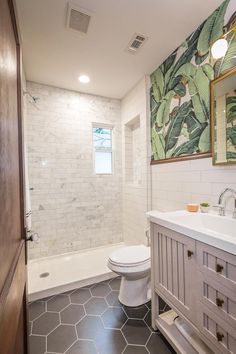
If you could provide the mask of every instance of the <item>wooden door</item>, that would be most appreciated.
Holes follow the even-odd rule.
[[[21,106],[21,72],[20,47],[15,14],[15,8],[12,0],[0,0],[0,354],[27,354],[26,307],[26,267],[25,244],[24,217],[23,188],[22,145]]]
[[[195,251],[195,241],[192,239],[176,232],[158,225],[154,225],[152,239],[153,237],[153,245],[155,258],[152,260],[154,276],[154,286],[159,295],[188,318],[192,318],[193,302],[194,291],[193,286],[194,282],[190,280],[196,272]]]

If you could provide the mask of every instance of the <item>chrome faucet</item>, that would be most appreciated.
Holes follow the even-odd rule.
[[[229,192],[231,193],[234,198],[234,210],[232,216],[234,218],[236,218],[236,191],[234,189],[230,188],[226,188],[220,195],[218,201],[218,205],[217,205],[213,207],[219,208],[219,215],[224,216],[225,214],[225,205],[222,204],[223,199],[226,193]]]

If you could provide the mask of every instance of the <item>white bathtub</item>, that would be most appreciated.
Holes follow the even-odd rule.
[[[105,280],[116,276],[107,266],[108,255],[119,248],[124,247],[124,243],[121,243],[112,245],[86,250],[54,256],[28,261],[28,297],[29,301],[33,301],[45,297],[88,285],[97,282]],[[48,276],[42,277],[43,274]],[[50,273],[48,275],[44,273]]]

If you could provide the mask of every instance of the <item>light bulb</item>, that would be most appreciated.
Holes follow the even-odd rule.
[[[223,38],[218,40],[212,45],[211,50],[211,52],[214,59],[218,59],[223,57],[226,53],[228,48],[228,43],[226,39]]]
[[[82,83],[89,83],[90,82],[90,78],[86,75],[83,75],[79,76],[79,81]]]

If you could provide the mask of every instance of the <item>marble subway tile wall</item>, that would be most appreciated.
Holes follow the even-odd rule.
[[[29,253],[30,259],[53,255],[115,243],[122,242],[122,167],[120,105],[120,101],[112,99],[78,93],[53,87],[27,82],[27,90],[34,96],[39,98],[35,104],[29,97],[27,104],[26,142],[27,146],[29,166],[29,179],[31,188],[32,218],[33,230],[40,235],[40,244],[31,243]],[[93,168],[92,122],[113,124],[114,174],[110,175],[95,175]]]

